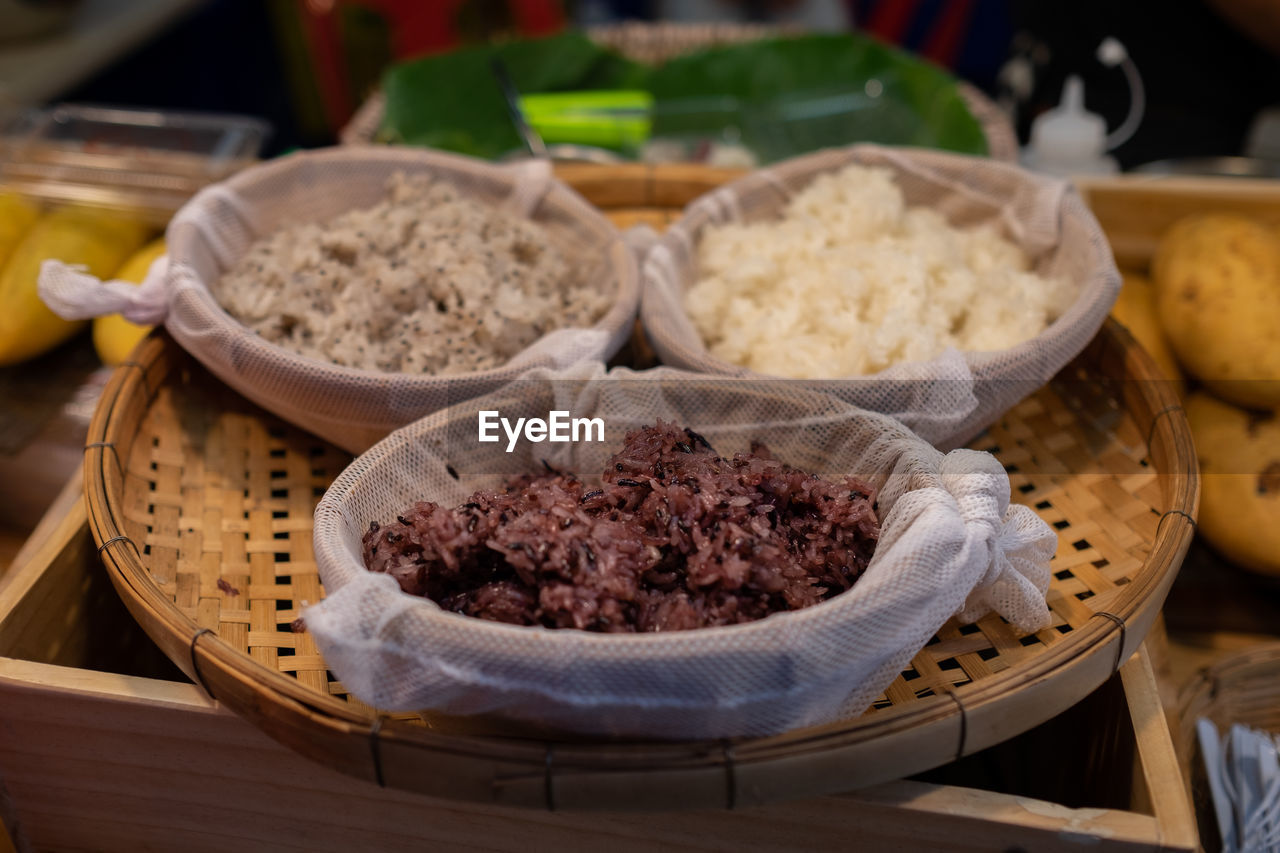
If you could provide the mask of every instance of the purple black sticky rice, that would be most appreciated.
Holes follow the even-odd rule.
[[[447,509],[430,502],[419,502],[388,524],[372,522],[362,541],[366,568],[393,576],[405,592],[430,598],[446,610],[504,623],[609,632],[667,631],[736,624],[815,604],[850,588],[865,570],[879,536],[872,488],[854,477],[832,482],[780,463],[759,443],[748,453],[722,459],[697,432],[661,422],[628,434],[622,450],[612,457],[599,486],[588,486],[572,475],[552,471],[516,477],[501,491],[481,490],[458,508]]]

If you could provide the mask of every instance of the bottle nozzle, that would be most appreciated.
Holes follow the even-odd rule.
[[[1036,169],[1064,174],[1107,173],[1115,171],[1115,163],[1105,156],[1105,123],[1101,117],[1086,110],[1084,104],[1084,86],[1080,76],[1072,75],[1066,79],[1058,106],[1037,117],[1032,125],[1030,145],[1025,160]]]
[[[1061,97],[1059,107],[1063,112],[1074,114],[1084,113],[1084,94],[1083,83],[1079,75],[1070,75],[1066,80]]]

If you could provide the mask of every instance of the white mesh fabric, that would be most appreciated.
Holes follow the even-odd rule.
[[[894,149],[865,145],[819,152],[753,173],[695,200],[644,259],[641,319],[656,353],[664,363],[698,372],[740,377],[761,375],[711,355],[683,307],[685,293],[697,280],[696,245],[705,227],[732,221],[757,222],[775,218],[790,198],[821,173],[836,171],[852,163],[890,168],[908,206],[929,206],[959,227],[993,223],[1033,259],[1036,272],[1061,277],[1079,288],[1075,302],[1040,335],[1008,350],[992,352],[949,352],[932,361],[897,365],[882,372],[842,383],[822,382],[820,387],[863,408],[895,415],[936,446],[953,447],[962,444],[1048,380],[1082,350],[1099,329],[1119,292],[1120,278],[1103,231],[1076,192],[1066,182],[1039,176],[1001,162],[919,149]]]
[[[652,738],[701,738],[768,734],[860,714],[951,616],[997,611],[1021,630],[1032,631],[1050,623],[1044,597],[1057,535],[1027,507],[1010,505],[1008,477],[992,455],[965,450],[942,454],[889,417],[864,411],[791,381],[747,382],[701,377],[666,368],[642,373],[582,365],[558,375],[539,369],[498,392],[434,414],[396,432],[355,460],[321,500],[315,516],[315,554],[328,598],[304,611],[304,619],[332,670],[363,701],[387,710],[433,709],[450,714],[496,714],[566,731]],[[419,499],[456,507],[479,487],[494,487],[510,474],[540,470],[541,461],[585,475],[602,470],[627,431],[661,418],[695,428],[723,455],[747,449],[752,439],[764,441],[778,459],[829,476],[857,475],[878,488],[882,536],[868,570],[850,591],[810,608],[743,625],[643,635],[615,635],[505,625],[443,611],[434,602],[403,593],[392,578],[364,570],[360,540],[372,521],[387,522]],[[550,409],[566,409],[576,417],[602,417],[607,428],[604,443],[553,444],[521,442],[512,453],[477,441],[477,410],[496,409],[506,418],[545,416]]]
[[[634,258],[611,223],[572,190],[551,178],[544,163],[497,166],[468,158],[417,149],[377,148],[338,148],[292,155],[257,166],[200,192],[175,217],[168,229],[170,301],[165,326],[177,341],[222,380],[264,408],[356,453],[396,428],[427,413],[500,387],[532,366],[557,366],[612,357],[631,333],[640,295]],[[391,374],[342,367],[301,356],[262,339],[231,318],[215,301],[207,285],[225,272],[252,242],[284,223],[327,220],[347,210],[372,206],[384,198],[388,179],[395,173],[429,174],[453,184],[466,195],[531,217],[563,245],[589,252],[589,280],[605,292],[616,294],[612,308],[590,329],[563,329],[550,333],[499,368],[458,376]]]

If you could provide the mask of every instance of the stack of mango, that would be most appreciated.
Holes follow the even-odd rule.
[[[36,282],[42,261],[53,258],[84,267],[87,272],[103,279],[112,278],[140,283],[154,260],[165,252],[162,238],[146,243],[153,230],[142,221],[120,213],[70,205],[43,211],[35,204],[15,194],[0,192],[0,367],[16,364],[43,354],[77,334],[88,322],[70,322],[57,317],[39,299]],[[132,324],[117,315],[95,319],[92,338],[100,358],[109,366],[121,362],[149,329]]]
[[[1280,229],[1239,215],[1210,212],[1181,220],[1165,233],[1152,263],[1150,279],[1128,274],[1113,314],[1134,333],[1184,395],[1184,403],[1201,466],[1202,482],[1199,531],[1210,544],[1241,567],[1280,576],[1280,358]],[[1197,384],[1185,394],[1184,376]]]

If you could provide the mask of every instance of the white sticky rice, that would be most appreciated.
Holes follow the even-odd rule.
[[[992,228],[958,229],[929,208],[908,208],[889,170],[853,165],[818,178],[789,202],[780,220],[751,224],[733,223],[706,229],[698,246],[698,281],[686,294],[685,307],[712,355],[765,374],[802,378],[834,378],[872,374],[897,363],[931,360],[950,347],[963,351],[1004,350],[1037,335],[1076,299],[1070,283],[1035,275],[1024,252]]]

